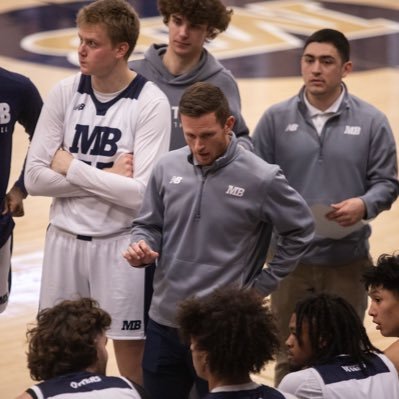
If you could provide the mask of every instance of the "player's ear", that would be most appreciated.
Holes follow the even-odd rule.
[[[118,43],[115,48],[116,48],[117,55],[121,58],[125,57],[125,56],[129,49],[129,44],[126,42],[120,42],[122,43]]]

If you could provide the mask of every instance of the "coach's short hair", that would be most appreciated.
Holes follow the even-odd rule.
[[[212,84],[205,82],[196,82],[185,90],[181,98],[179,105],[179,115],[183,115],[191,117],[199,117],[214,112],[217,120],[221,126],[224,126],[228,118],[231,114],[228,102],[224,94],[220,88]]]

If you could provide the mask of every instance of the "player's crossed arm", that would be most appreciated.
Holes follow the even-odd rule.
[[[122,153],[115,161],[112,167],[104,169],[103,171],[116,174],[127,177],[133,177],[133,153]],[[59,149],[55,154],[51,163],[51,169],[65,176],[66,176],[71,163],[74,158],[67,150]]]
[[[131,266],[136,267],[143,267],[154,262],[158,257],[159,253],[152,250],[152,248],[143,240],[138,241],[140,242],[135,242],[130,244],[126,251],[124,251],[122,255],[128,262]]]

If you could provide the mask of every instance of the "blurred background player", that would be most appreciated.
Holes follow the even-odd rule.
[[[168,30],[169,40],[168,44],[152,44],[144,55],[144,59],[131,62],[130,67],[158,85],[168,97],[171,106],[172,128],[170,147],[171,150],[180,148],[186,145],[180,121],[178,115],[178,105],[184,90],[196,82],[205,81],[218,86],[225,94],[235,121],[233,129],[241,144],[247,148],[252,149],[252,145],[246,124],[241,114],[241,100],[237,84],[231,73],[205,49],[204,45],[217,37],[217,35],[228,28],[233,11],[229,9],[219,0],[158,0],[158,9]]]
[[[0,68],[0,183],[0,313],[6,309],[8,303],[11,286],[11,259],[14,222],[12,217],[20,217],[24,215],[23,199],[27,196],[24,181],[24,170],[23,168],[18,179],[7,193],[11,168],[13,135],[16,122],[23,126],[30,139],[32,138],[37,121],[39,117],[42,105],[42,100],[38,90],[28,77]]]

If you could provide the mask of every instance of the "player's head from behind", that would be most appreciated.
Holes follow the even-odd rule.
[[[220,88],[209,83],[203,82],[197,82],[185,90],[181,98],[179,105],[179,114],[185,139],[196,161],[200,165],[210,165],[225,152],[231,140],[232,132],[232,128],[236,119],[231,115],[228,101]]]
[[[192,29],[200,29],[204,28],[206,31],[206,40],[214,39],[218,34],[226,30],[230,22],[233,11],[225,6],[222,1],[218,0],[158,0],[158,8],[164,22],[170,28],[174,27],[170,25],[179,25],[187,23]]]
[[[379,257],[375,266],[371,266],[364,272],[363,277],[370,299],[370,305],[368,313],[372,317],[377,329],[385,336],[399,337],[399,254],[390,255],[384,254]]]
[[[66,300],[61,302],[53,307],[41,310],[38,315],[36,324],[26,332],[29,345],[27,354],[28,366],[32,378],[37,381],[45,380],[68,373],[86,370],[105,374],[108,357],[106,346],[107,339],[105,333],[111,323],[111,318],[109,314],[100,308],[94,300],[87,298],[76,300]]]
[[[324,364],[334,361],[337,356],[345,354],[349,356],[354,363],[364,364],[367,360],[370,353],[378,350],[371,343],[362,322],[351,305],[344,299],[339,296],[324,294],[312,295],[298,302],[292,315],[289,324],[290,334],[286,341],[289,362],[293,370]]]
[[[202,378],[209,381],[215,379],[222,380],[226,383],[238,384],[250,381],[249,373],[258,373],[268,361],[272,360],[279,347],[278,332],[272,315],[263,298],[253,290],[230,287],[218,289],[206,297],[185,300],[180,305],[177,318],[182,338],[190,345],[194,366],[198,375]]]
[[[127,61],[135,47],[139,36],[140,22],[137,14],[133,7],[125,0],[97,0],[88,4],[79,10],[76,20],[77,25],[79,29],[92,34],[97,33],[95,30],[103,30],[106,37],[110,42],[114,51],[118,51],[123,52],[123,56]],[[103,38],[97,35],[92,38],[88,37],[88,43],[82,43],[82,39],[87,39],[80,37],[81,45],[85,44],[90,47],[97,47],[103,44],[101,41]]]

